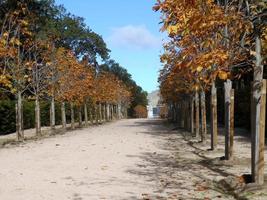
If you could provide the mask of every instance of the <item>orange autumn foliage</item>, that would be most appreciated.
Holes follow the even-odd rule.
[[[137,105],[134,109],[135,115],[135,117],[140,118],[147,118],[147,108],[146,107],[141,105]]]
[[[188,0],[184,1],[180,0],[158,0],[158,3],[154,6],[154,10],[162,12],[162,31],[166,31],[169,36],[169,41],[164,46],[165,52],[161,57],[161,61],[165,67],[161,70],[159,80],[161,93],[165,101],[177,101],[178,94],[191,93],[197,90],[205,90],[209,89],[211,85],[217,78],[225,80],[231,77],[232,66],[246,58],[248,52],[240,47],[240,39],[243,33],[237,30],[247,30],[251,28],[250,24],[242,18],[242,14],[236,11],[235,7],[229,7],[229,12],[224,11],[224,7],[220,6],[211,0],[193,0],[195,1]]]

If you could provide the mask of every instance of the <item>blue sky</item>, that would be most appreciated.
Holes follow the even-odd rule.
[[[161,52],[161,46],[163,34],[159,32],[160,27],[159,22],[159,13],[152,12],[152,7],[156,1],[154,0],[56,0],[56,4],[63,4],[66,9],[73,14],[83,17],[87,25],[95,32],[102,36],[111,52],[110,57],[127,69],[137,83],[139,85],[145,90],[150,92],[158,88],[157,80],[158,76],[158,72],[161,67],[159,56]]]

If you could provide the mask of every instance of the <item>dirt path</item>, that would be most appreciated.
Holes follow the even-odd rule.
[[[140,120],[124,120],[97,127],[73,131],[66,134],[34,142],[30,142],[16,147],[0,149],[0,199],[7,200],[69,200],[119,199],[131,200],[140,199],[234,199],[233,195],[228,195],[220,189],[218,184],[220,180],[233,174],[249,173],[248,159],[249,151],[249,144],[241,138],[237,143],[243,162],[238,162],[233,166],[206,162],[223,154],[222,146],[214,153],[206,151],[207,147],[184,140],[183,133],[177,134],[177,130],[162,125],[162,120]],[[263,193],[255,199],[265,199],[267,194]],[[244,154],[244,149],[248,152]]]

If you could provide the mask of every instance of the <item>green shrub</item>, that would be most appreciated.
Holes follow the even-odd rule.
[[[4,101],[0,101],[0,135],[8,134],[8,133],[16,131],[16,122],[15,107],[15,103],[14,101],[6,100],[2,100]]]
[[[0,103],[0,135],[11,133],[16,131],[16,121],[15,104],[16,102],[12,100],[1,100]],[[33,101],[25,101],[27,100],[23,101],[23,121],[24,129],[34,128],[35,126],[35,102]],[[41,126],[49,126],[50,124],[50,103],[45,101],[41,101],[40,104]],[[62,124],[61,123],[61,108],[59,103],[55,103],[55,105],[56,125]],[[67,119],[70,119],[70,116],[69,105],[66,105],[66,111]]]

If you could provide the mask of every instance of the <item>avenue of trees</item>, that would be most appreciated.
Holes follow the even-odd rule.
[[[258,184],[264,184],[264,147],[265,141],[266,83],[264,79],[264,67],[267,63],[267,2],[263,0],[159,0],[154,7],[155,11],[161,12],[162,31],[166,31],[170,38],[164,46],[165,52],[161,55],[161,60],[164,66],[160,73],[159,79],[161,95],[168,108],[170,117],[179,123],[179,125],[189,130],[205,144],[207,137],[207,116],[209,117],[211,138],[211,149],[216,150],[217,143],[218,121],[224,123],[225,129],[225,160],[233,159],[234,125],[235,113],[245,111],[238,117],[246,119],[246,124],[250,124],[252,148],[251,156],[252,180]]]
[[[35,126],[37,136],[41,136],[41,125],[48,125],[48,120],[52,130],[60,123],[65,130],[67,122],[71,121],[71,127],[75,128],[75,121],[78,117],[79,126],[88,125],[88,121],[127,117],[127,115],[133,116],[134,107],[138,105],[147,106],[147,93],[133,81],[130,74],[121,66],[109,57],[109,50],[101,36],[94,32],[85,25],[84,19],[73,15],[67,12],[64,7],[55,5],[54,0],[0,0],[0,113],[0,134],[11,132],[15,128],[18,140],[24,140],[24,125],[28,128]],[[24,115],[26,113],[34,112],[34,115]],[[34,116],[34,124],[29,120]]]

